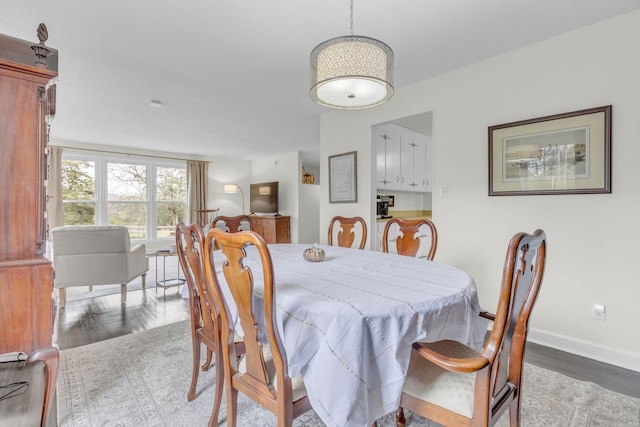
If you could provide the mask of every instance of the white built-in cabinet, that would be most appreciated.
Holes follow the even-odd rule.
[[[377,189],[417,192],[432,192],[432,143],[430,137],[392,123],[373,127],[373,136],[376,153],[376,185]]]
[[[401,186],[401,173],[400,169],[401,155],[400,135],[396,126],[391,125],[375,126],[373,138],[376,152],[376,185],[378,189],[394,189],[399,190]]]
[[[405,191],[412,191],[425,192],[426,186],[428,181],[426,177],[426,142],[412,135],[403,135],[401,138],[401,189]]]

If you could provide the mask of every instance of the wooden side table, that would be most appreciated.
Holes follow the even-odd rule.
[[[156,295],[158,287],[163,287],[163,295],[166,299],[166,288],[174,286],[180,287],[179,286],[185,283],[185,279],[180,277],[180,265],[178,265],[177,278],[166,278],[166,263],[167,257],[176,256],[179,254],[175,251],[169,250],[160,250],[155,252],[156,261],[155,263],[156,285]],[[162,260],[162,280],[159,280],[158,267],[160,257]]]
[[[194,211],[197,215],[197,221],[200,226],[203,227],[212,222],[213,219],[217,216],[220,209],[195,209]]]

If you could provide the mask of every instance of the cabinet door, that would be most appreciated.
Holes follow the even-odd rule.
[[[263,228],[265,241],[268,243],[277,243],[276,224],[275,220],[273,221],[268,221],[264,223],[264,227]]]
[[[263,234],[262,235],[264,239],[267,243],[276,243],[276,223],[274,218],[262,218],[262,230]]]
[[[376,126],[373,131],[373,135],[376,152],[376,188],[381,189],[400,189],[400,137],[398,132],[394,127],[388,126]]]
[[[414,145],[413,149],[414,153],[413,160],[414,177],[413,190],[411,191],[423,192],[427,191],[426,186],[427,181],[426,176],[426,141],[422,138],[416,138],[414,141]]]
[[[401,182],[401,189],[405,191],[418,191],[418,185],[415,174],[416,172],[416,164],[420,163],[415,161],[420,150],[420,146],[413,137],[404,134],[401,138],[401,173],[402,177]]]
[[[290,234],[290,216],[282,216],[276,218],[275,227],[276,225],[275,239],[275,243],[291,243]]]
[[[433,145],[432,138],[427,136],[425,143],[425,166],[424,177],[425,181],[424,192],[433,192]]]
[[[381,189],[386,189],[387,182],[386,177],[386,141],[380,136],[376,134],[374,137],[374,144],[376,152],[376,188]]]
[[[44,151],[46,140],[45,107],[45,79],[20,79],[11,74],[11,70],[5,70],[0,67],[0,166],[4,184],[0,188],[0,225],[0,260],[11,260],[41,257],[45,251],[44,181],[45,164]]]
[[[262,220],[258,217],[253,217],[252,215],[253,231],[260,235],[264,238],[264,233],[263,224]]]
[[[401,137],[402,144],[401,155],[402,183],[402,190],[416,192],[425,192],[429,191],[431,179],[427,175],[427,169],[430,169],[427,163],[427,137],[421,134],[406,130]]]
[[[0,323],[5,328],[0,337],[0,354],[18,350],[30,353],[39,348],[51,346],[53,331],[52,270],[51,263],[44,258],[27,263],[23,261],[9,262],[0,262]]]
[[[399,135],[397,135],[392,139],[387,141],[386,163],[387,175],[387,180],[391,182],[385,188],[390,189],[397,190],[401,189],[401,140]]]

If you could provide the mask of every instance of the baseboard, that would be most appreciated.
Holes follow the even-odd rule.
[[[527,340],[538,344],[605,363],[638,372],[640,372],[640,355],[615,349],[570,337],[534,329],[530,329]]]

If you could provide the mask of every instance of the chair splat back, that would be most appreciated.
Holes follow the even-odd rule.
[[[222,265],[222,270],[238,309],[240,322],[244,332],[244,338],[246,350],[246,374],[256,379],[259,383],[251,382],[254,387],[264,386],[266,392],[270,392],[269,387],[269,380],[266,370],[264,356],[260,339],[259,320],[255,317],[253,297],[254,289],[253,271],[243,266],[243,260],[246,256],[245,245],[249,239],[235,239],[231,241],[220,242],[222,251],[226,258]],[[264,286],[265,307],[273,308],[273,283],[271,274],[263,274]],[[269,266],[266,271],[272,270],[270,255],[258,249],[262,263]],[[266,313],[265,318],[272,318],[273,314]]]
[[[234,217],[224,216],[216,216],[211,223],[211,228],[219,228],[228,232],[233,233],[245,230],[254,230],[253,222],[250,216],[246,215],[239,215]],[[214,241],[214,249],[219,249],[218,243]],[[218,227],[218,224],[224,224],[224,227]]]
[[[525,346],[528,333],[528,322],[539,291],[544,270],[546,254],[546,237],[543,231],[538,230],[532,235],[521,233],[517,234],[511,239],[504,266],[501,291],[494,325],[483,354],[492,361],[491,390],[492,398],[496,403],[506,394],[516,392],[519,396]],[[499,416],[506,408],[494,407],[492,416]]]
[[[350,217],[334,216],[330,222],[328,232],[328,244],[333,246],[334,232],[334,226],[339,226],[340,228],[337,234],[337,246],[351,248],[356,238],[356,226],[360,224],[360,232],[361,238],[357,248],[364,249],[367,237],[367,228],[365,220],[360,217]]]
[[[430,238],[430,246],[427,255],[427,260],[433,260],[437,247],[438,237],[436,228],[434,223],[426,218],[414,219],[392,218],[385,225],[382,240],[382,248],[383,252],[389,252],[389,235],[392,227],[397,227],[400,234],[395,239],[397,254],[415,257],[419,250],[421,243],[420,229],[424,226],[428,227],[428,238]]]
[[[211,223],[211,228],[215,228],[218,223],[224,223],[227,231],[233,233],[244,230],[254,230],[253,222],[250,216],[246,215],[240,215],[231,217],[227,216],[216,216]],[[241,228],[244,224],[248,224],[247,228]]]

